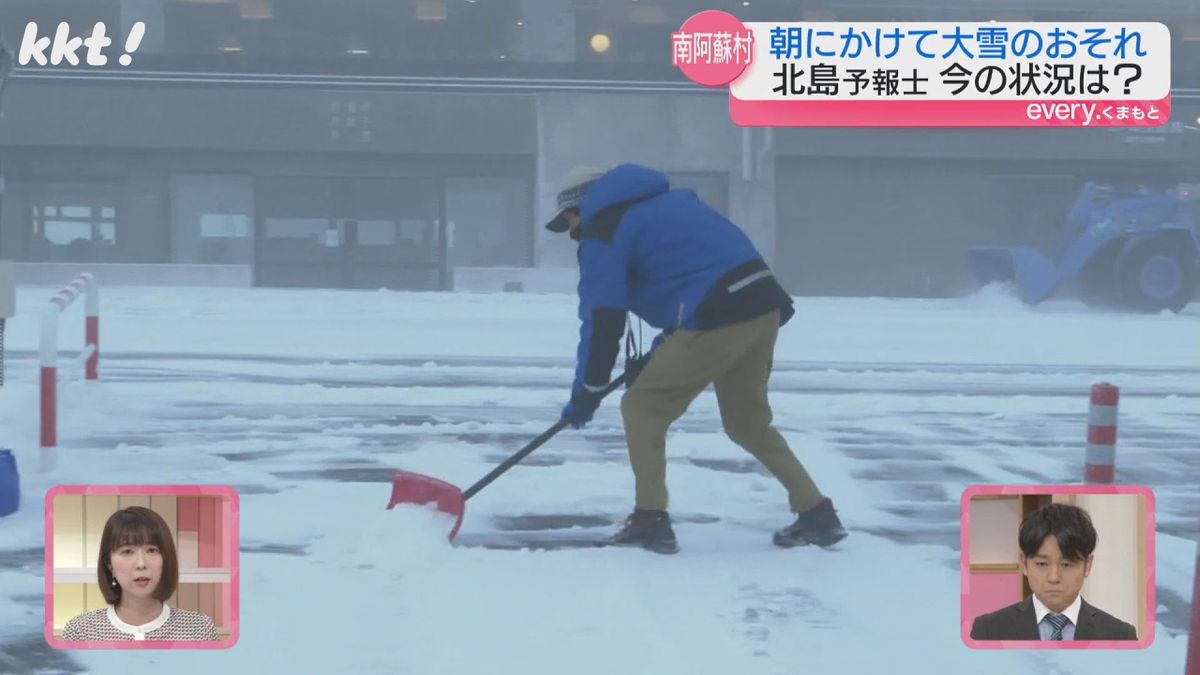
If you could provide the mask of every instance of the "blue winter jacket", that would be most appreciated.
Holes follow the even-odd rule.
[[[792,303],[744,232],[701,200],[691,189],[670,189],[667,178],[658,171],[635,164],[622,164],[601,176],[587,188],[580,208],[581,226],[573,236],[579,240],[578,258],[581,272],[578,288],[581,329],[573,391],[601,389],[609,382],[626,322],[626,311],[631,311],[654,327],[668,333],[676,329],[705,330],[737,323],[780,308],[782,323],[792,316]]]

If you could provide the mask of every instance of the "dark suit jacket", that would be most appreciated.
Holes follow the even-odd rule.
[[[1037,624],[1037,617],[1031,596],[1020,602],[991,613],[977,617],[972,625],[971,638],[977,640],[1041,640]],[[1082,600],[1074,640],[1137,640],[1136,628],[1110,615]]]

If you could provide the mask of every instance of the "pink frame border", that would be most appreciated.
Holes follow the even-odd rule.
[[[1143,649],[1152,645],[1155,635],[1155,572],[1156,568],[1155,539],[1155,496],[1149,488],[1140,486],[1076,485],[1049,486],[1036,485],[1010,486],[970,486],[963,493],[961,500],[961,540],[960,549],[961,571],[961,637],[964,644],[973,649],[1037,649],[1060,650],[1085,649]],[[980,495],[1061,495],[1065,494],[1111,495],[1120,494],[1136,494],[1145,498],[1146,560],[1147,571],[1145,592],[1147,625],[1146,634],[1137,641],[1096,640],[1074,641],[1053,641],[975,640],[970,637],[971,623],[967,618],[968,602],[970,591],[969,556],[970,549],[969,530],[970,498]]]
[[[175,485],[171,486],[125,485],[117,486],[56,486],[48,490],[44,499],[45,549],[44,572],[44,637],[52,648],[67,650],[82,649],[228,649],[236,644],[240,636],[240,604],[239,531],[240,509],[239,496],[233,488],[222,486]],[[230,559],[230,638],[211,641],[66,641],[54,636],[53,617],[53,500],[60,495],[128,495],[221,496],[229,500],[221,507]]]

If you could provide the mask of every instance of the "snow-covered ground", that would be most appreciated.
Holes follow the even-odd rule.
[[[586,430],[564,432],[469,502],[462,533],[450,546],[443,519],[422,509],[384,510],[394,469],[423,472],[466,487],[553,422],[569,386],[577,329],[573,297],[562,295],[487,295],[249,289],[105,288],[102,297],[102,382],[67,384],[60,392],[60,447],[54,472],[37,474],[36,358],[38,315],[52,289],[22,288],[17,318],[9,322],[7,383],[0,391],[0,445],[15,449],[23,478],[21,511],[0,521],[0,672],[172,672],[551,673],[1182,673],[1200,501],[1200,314],[1137,316],[1095,313],[1067,300],[1027,309],[994,289],[954,300],[799,299],[797,317],[782,331],[772,392],[778,424],[853,532],[835,551],[774,549],[769,532],[789,521],[782,489],[721,433],[714,397],[705,393],[674,429],[668,444],[672,513],[683,551],[676,556],[568,545],[607,532],[630,509],[632,488],[616,406],[610,400]],[[960,643],[958,497],[968,484],[1080,482],[1089,386],[1105,379],[1122,387],[1118,481],[1154,488],[1158,500],[1156,641],[1148,650],[1097,653],[974,651]],[[51,485],[84,483],[193,483],[233,485],[241,492],[241,637],[233,650],[212,652],[55,652],[42,641],[42,496]],[[82,306],[63,316],[63,353],[82,344]]]

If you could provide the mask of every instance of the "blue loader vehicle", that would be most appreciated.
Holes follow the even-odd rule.
[[[1031,246],[968,247],[968,259],[972,276],[979,285],[997,282],[1012,282],[1024,303],[1032,306],[1050,297],[1062,284],[1075,278],[1082,299],[1089,305],[1152,313],[1166,309],[1178,313],[1194,298],[1200,276],[1200,235],[1197,227],[1199,198],[1178,187],[1123,189],[1087,182],[1068,216],[1066,235],[1049,255]]]

